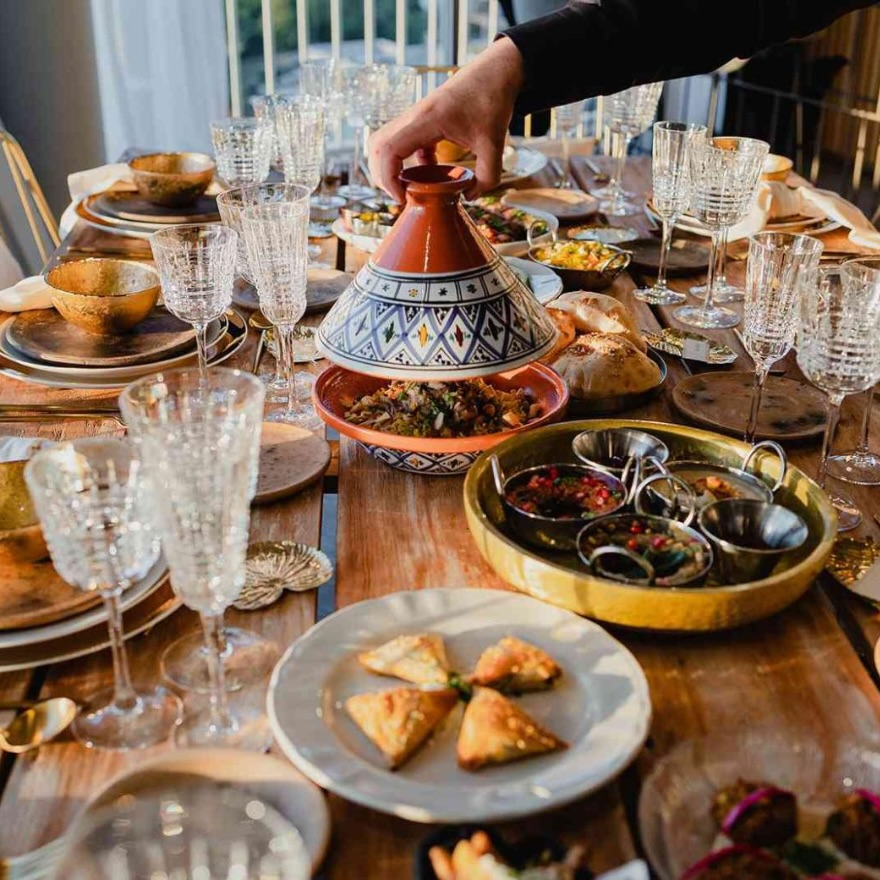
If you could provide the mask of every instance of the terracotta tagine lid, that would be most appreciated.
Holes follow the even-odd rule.
[[[552,347],[556,336],[555,326],[530,291],[479,232],[461,204],[461,194],[474,180],[471,170],[450,165],[425,165],[408,168],[400,177],[406,185],[406,205],[394,227],[325,318],[317,333],[317,347],[334,363],[360,373],[391,378],[453,380],[480,377],[533,362]]]

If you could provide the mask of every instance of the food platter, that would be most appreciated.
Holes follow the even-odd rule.
[[[464,485],[465,512],[470,530],[484,559],[506,581],[521,591],[598,620],[638,629],[674,631],[710,631],[728,629],[772,615],[799,598],[823,569],[836,537],[836,516],[827,498],[817,484],[797,468],[789,465],[776,500],[803,517],[809,533],[802,547],[769,576],[759,581],[723,586],[712,583],[700,588],[661,588],[618,583],[590,575],[574,554],[532,549],[515,540],[505,520],[503,508],[494,485],[489,458],[483,454],[470,469]],[[493,449],[506,473],[549,462],[576,462],[570,443],[578,433],[592,428],[636,428],[663,440],[671,451],[670,460],[698,460],[738,467],[750,448],[743,442],[703,430],[664,423],[619,419],[605,419],[554,424],[505,441]],[[755,471],[774,479],[780,475],[779,461],[760,458]]]
[[[665,383],[668,373],[668,369],[664,359],[654,349],[649,349],[646,354],[657,366],[660,372],[660,380],[658,384],[646,390],[633,393],[624,393],[595,399],[579,398],[572,395],[569,400],[569,416],[583,418],[602,415],[610,415],[629,410],[645,405],[659,394]]]
[[[632,654],[597,625],[534,599],[506,592],[449,588],[407,591],[356,604],[332,615],[293,643],[275,669],[269,689],[268,710],[277,743],[294,765],[318,784],[351,801],[416,822],[494,822],[555,808],[597,789],[618,775],[636,755],[648,734],[651,713],[650,698],[644,674]],[[444,638],[452,668],[470,670],[485,646],[506,635],[525,639],[552,654],[564,671],[558,684],[551,690],[523,695],[518,701],[539,724],[546,724],[570,744],[568,749],[473,772],[459,768],[454,759],[460,709],[454,709],[429,743],[396,772],[389,772],[377,751],[343,711],[341,703],[352,695],[386,689],[402,683],[366,672],[355,656],[401,634],[427,630]]]
[[[0,374],[25,382],[49,387],[87,389],[114,389],[123,387],[135,379],[166,369],[194,363],[196,359],[195,352],[179,355],[160,361],[128,367],[90,368],[63,366],[33,362],[8,347],[4,341],[4,328],[10,317],[0,324]],[[243,345],[247,335],[247,323],[237,311],[230,309],[225,314],[226,328],[209,353],[209,364],[219,364],[234,355]]]

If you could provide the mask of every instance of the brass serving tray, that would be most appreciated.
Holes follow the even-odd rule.
[[[575,555],[533,549],[517,542],[505,525],[503,509],[493,485],[488,456],[484,453],[472,466],[464,483],[464,501],[468,525],[482,555],[500,577],[523,592],[597,620],[637,629],[660,631],[710,631],[728,629],[768,617],[799,599],[823,569],[837,534],[836,514],[818,484],[791,464],[776,498],[803,517],[810,531],[806,543],[767,579],[737,585],[671,588],[629,586],[588,575]],[[703,460],[738,467],[749,447],[741,441],[699,429],[658,422],[621,419],[600,419],[552,425],[518,435],[492,448],[506,473],[552,461],[575,462],[570,443],[576,434],[587,429],[633,427],[655,435],[669,446],[672,459]],[[779,463],[775,458],[761,457],[754,463],[757,470],[774,480],[779,474]]]

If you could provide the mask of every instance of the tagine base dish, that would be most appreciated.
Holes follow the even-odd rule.
[[[835,513],[819,486],[791,463],[775,499],[801,516],[808,526],[808,538],[798,550],[788,554],[764,580],[719,586],[712,572],[705,586],[670,588],[626,584],[591,576],[575,554],[535,549],[515,538],[494,485],[488,456],[482,456],[472,467],[465,481],[465,510],[470,530],[483,557],[502,579],[523,592],[597,620],[636,629],[664,631],[711,631],[728,629],[771,616],[799,598],[823,570],[837,534]],[[556,462],[577,462],[570,445],[580,431],[608,428],[636,428],[660,439],[670,448],[670,460],[694,460],[739,467],[750,446],[740,441],[699,429],[657,422],[616,419],[600,419],[552,425],[508,440],[493,448],[505,473],[512,474],[529,467]],[[779,461],[774,457],[760,456],[751,469],[773,481],[779,476]]]

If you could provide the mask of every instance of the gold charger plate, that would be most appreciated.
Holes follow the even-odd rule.
[[[631,586],[597,578],[587,573],[574,554],[563,554],[529,548],[518,543],[506,527],[501,503],[494,488],[488,456],[483,454],[470,469],[464,484],[464,505],[469,528],[481,554],[500,577],[523,592],[597,620],[637,629],[660,631],[712,631],[732,628],[771,616],[799,598],[822,571],[837,536],[836,515],[819,485],[791,464],[776,498],[804,518],[810,532],[804,546],[788,558],[788,567],[776,570],[763,580],[730,586],[707,586],[696,588],[667,588]],[[672,459],[694,459],[738,466],[750,446],[741,441],[703,430],[665,423],[622,419],[604,419],[551,425],[513,437],[492,448],[506,473],[548,462],[575,462],[570,443],[579,432],[589,429],[633,427],[655,435],[669,446]],[[760,473],[774,479],[779,476],[779,462],[776,458],[762,457],[755,464]]]

